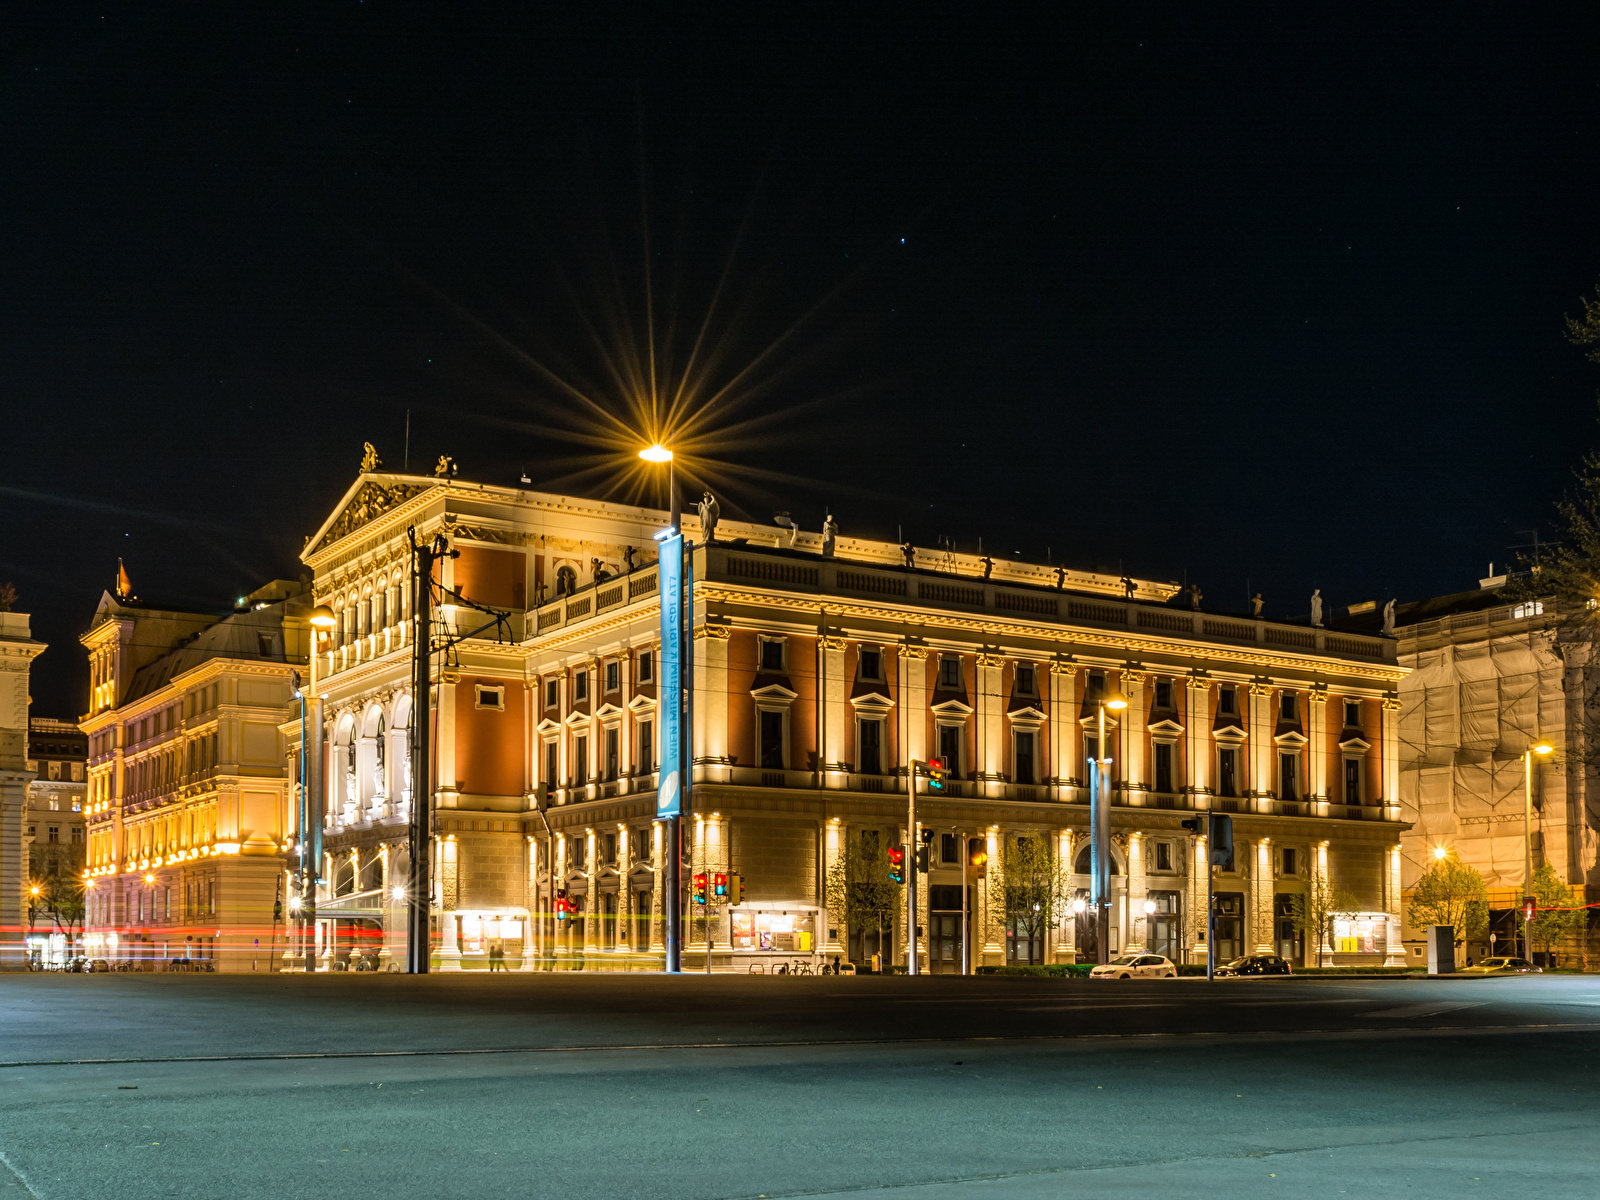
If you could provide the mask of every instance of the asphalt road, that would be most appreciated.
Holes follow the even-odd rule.
[[[0,1197],[500,1197],[769,1197],[882,1191],[896,1200],[1067,1196],[1445,1195],[1533,1188],[1543,1197],[1600,1193],[1600,976],[1465,980],[1084,981],[976,979],[594,976],[30,976],[0,976]]]

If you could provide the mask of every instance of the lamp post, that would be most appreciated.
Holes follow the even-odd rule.
[[[1129,702],[1119,691],[1097,697],[1098,742],[1096,759],[1092,760],[1090,833],[1091,843],[1091,902],[1095,909],[1096,958],[1099,965],[1109,962],[1110,863],[1109,797],[1107,776],[1112,760],[1107,751],[1106,736],[1106,710],[1119,711],[1126,709]]]
[[[682,940],[681,853],[682,819],[689,814],[690,765],[685,749],[689,713],[687,700],[684,605],[688,600],[682,570],[684,545],[681,526],[681,510],[673,451],[657,443],[639,450],[639,459],[668,467],[669,528],[656,536],[661,544],[659,579],[662,649],[661,705],[663,716],[663,762],[659,765],[658,814],[665,824],[664,838],[665,972],[680,973]]]
[[[338,621],[329,605],[316,605],[308,618],[312,633],[311,653],[307,656],[311,696],[308,714],[308,699],[295,677],[295,691],[301,702],[301,753],[300,868],[301,878],[300,933],[305,972],[314,969],[306,935],[314,926],[317,873],[320,867],[323,812],[321,782],[323,778],[321,701],[315,698],[317,656]],[[310,728],[318,730],[315,738],[310,737]]]
[[[1531,844],[1532,790],[1533,755],[1545,756],[1551,754],[1554,748],[1551,744],[1541,739],[1530,746],[1524,751],[1525,785],[1525,860],[1524,893],[1522,910],[1524,918],[1524,951],[1530,962],[1532,958],[1531,937],[1531,924],[1532,914],[1530,902],[1533,898],[1533,876]]]

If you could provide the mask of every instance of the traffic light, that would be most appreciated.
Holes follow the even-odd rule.
[[[707,876],[704,872],[693,874],[693,904],[704,906],[707,900]]]
[[[945,791],[946,768],[943,758],[931,758],[927,762],[929,782],[929,792],[941,792]]]
[[[727,874],[721,873],[715,873],[712,877],[712,893],[714,898],[718,900],[726,900],[729,894],[729,878]]]
[[[895,883],[900,884],[904,882],[905,868],[905,852],[904,847],[896,845],[888,848],[887,852],[890,878]]]
[[[1208,838],[1210,863],[1227,871],[1234,870],[1234,849],[1231,817],[1224,814],[1211,814],[1208,818]]]
[[[1203,834],[1202,824],[1203,818],[1195,817],[1197,818],[1186,819],[1180,822],[1181,827],[1197,835]]]
[[[985,839],[978,837],[968,838],[968,851],[967,855],[968,873],[974,877],[981,878],[986,876],[987,852]]]
[[[1522,898],[1521,907],[1521,913],[1525,922],[1530,922],[1537,917],[1537,899],[1532,896],[1526,896]]]
[[[914,858],[915,864],[915,869],[925,874],[929,873],[930,852],[928,847],[924,846],[916,850]]]
[[[556,895],[555,904],[556,917],[558,921],[563,921],[568,918],[571,908],[566,890],[559,890]]]
[[[737,905],[743,902],[744,894],[744,882],[741,874],[733,873],[728,876],[728,901],[730,905]]]

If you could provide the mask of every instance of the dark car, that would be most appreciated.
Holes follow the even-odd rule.
[[[1288,975],[1293,972],[1290,963],[1278,955],[1270,954],[1257,954],[1243,956],[1218,966],[1215,971],[1216,976],[1245,976]]]

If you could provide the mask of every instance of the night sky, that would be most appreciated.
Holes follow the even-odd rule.
[[[647,280],[663,369],[681,362],[708,311],[705,388],[734,385],[705,446],[727,513],[765,520],[786,509],[812,530],[830,505],[844,533],[955,545],[1201,584],[1207,608],[1243,610],[1249,584],[1276,617],[1304,616],[1314,586],[1335,606],[1461,590],[1540,530],[1595,429],[1598,370],[1563,339],[1563,319],[1599,281],[1600,10],[1478,3],[1340,16],[1282,4],[1223,19],[1215,6],[913,6],[893,14],[783,6],[423,6],[345,2],[314,5],[31,6],[6,13],[0,319],[7,469],[0,479],[0,568],[51,649],[35,665],[35,715],[77,715],[86,707],[81,633],[122,555],[143,598],[222,607],[265,579],[301,574],[298,551],[354,477],[365,439],[398,469],[409,408],[413,471],[451,453],[465,478],[639,499],[627,455],[596,442],[606,411],[625,416],[626,365],[645,343]]]

